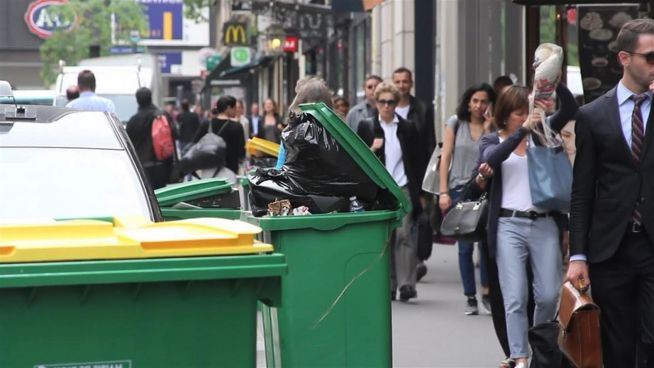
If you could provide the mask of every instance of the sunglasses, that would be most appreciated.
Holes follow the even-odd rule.
[[[379,99],[381,100],[377,100],[377,103],[381,104],[379,105],[393,106],[398,102],[395,100],[387,100]]]
[[[630,54],[642,56],[648,64],[654,65],[654,52],[644,53],[646,54],[633,52],[628,51],[624,51]]]

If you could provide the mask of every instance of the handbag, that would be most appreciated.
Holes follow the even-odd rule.
[[[440,230],[443,235],[459,240],[472,242],[482,240],[485,233],[485,229],[487,206],[487,193],[484,193],[480,198],[474,201],[460,201],[453,206],[447,213],[443,219]]]
[[[533,205],[546,210],[555,211],[569,212],[572,183],[572,166],[566,153],[561,145],[552,147],[536,145],[530,137],[530,144],[527,150],[529,182],[532,201]]]
[[[441,148],[439,143],[434,150],[429,161],[425,174],[423,178],[422,186],[422,190],[434,194],[439,194],[440,177],[439,172],[441,153]]]
[[[203,136],[186,151],[179,163],[180,170],[185,173],[189,173],[205,169],[216,168],[216,173],[225,165],[226,151],[227,146],[225,140],[219,135],[228,123],[225,122],[217,134],[213,133],[212,128],[212,122],[209,121],[208,132]]]
[[[602,355],[600,329],[600,309],[592,300],[590,296],[574,287],[570,282],[566,282],[562,287],[558,315],[558,320],[561,326],[558,341],[559,347],[571,364],[578,368],[600,368],[602,364]]]

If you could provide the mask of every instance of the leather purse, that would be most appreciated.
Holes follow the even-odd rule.
[[[454,205],[447,213],[443,219],[440,230],[442,235],[450,237],[458,240],[467,241],[479,241],[483,239],[485,233],[485,229],[487,206],[487,195],[485,192],[480,198],[474,201],[461,201]]]
[[[558,316],[558,320],[561,326],[558,341],[559,347],[571,364],[578,368],[602,368],[602,355],[600,329],[600,309],[588,294],[575,288],[569,281],[562,285]]]

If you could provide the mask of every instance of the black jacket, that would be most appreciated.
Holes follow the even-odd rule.
[[[414,97],[415,96],[410,96],[410,108],[407,116],[407,120],[415,123],[417,130],[424,152],[422,153],[425,157],[427,163],[436,145],[436,140],[434,122],[434,113],[432,104],[426,104]]]
[[[643,147],[639,166],[631,159],[631,150],[626,141],[621,126],[616,90],[614,87],[604,95],[581,108],[577,116],[576,125],[576,147],[577,151],[573,173],[573,183],[571,205],[570,240],[570,255],[584,254],[590,263],[597,263],[608,259],[616,253],[628,225],[632,218],[633,209],[638,205],[641,215],[641,222],[650,241],[654,242],[654,147],[654,110],[649,114]]]
[[[200,120],[197,114],[193,112],[188,111],[184,111],[177,115],[177,119],[179,127],[179,141],[183,143],[188,143],[192,141],[200,125]]]
[[[405,172],[408,180],[408,188],[410,193],[414,216],[420,213],[422,209],[420,202],[420,189],[422,181],[426,168],[426,161],[423,155],[423,148],[418,137],[418,133],[415,125],[399,116],[397,116],[399,120],[397,134],[400,143]],[[375,117],[362,120],[357,129],[357,133],[368,146],[371,146],[375,137],[384,138],[384,133],[377,115]],[[375,153],[382,163],[385,163],[384,145]]]

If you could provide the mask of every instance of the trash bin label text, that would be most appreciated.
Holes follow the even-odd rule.
[[[38,364],[33,367],[36,368],[132,368],[132,364],[131,360],[120,360],[118,361],[106,361],[94,362],[72,363],[43,364]]]

